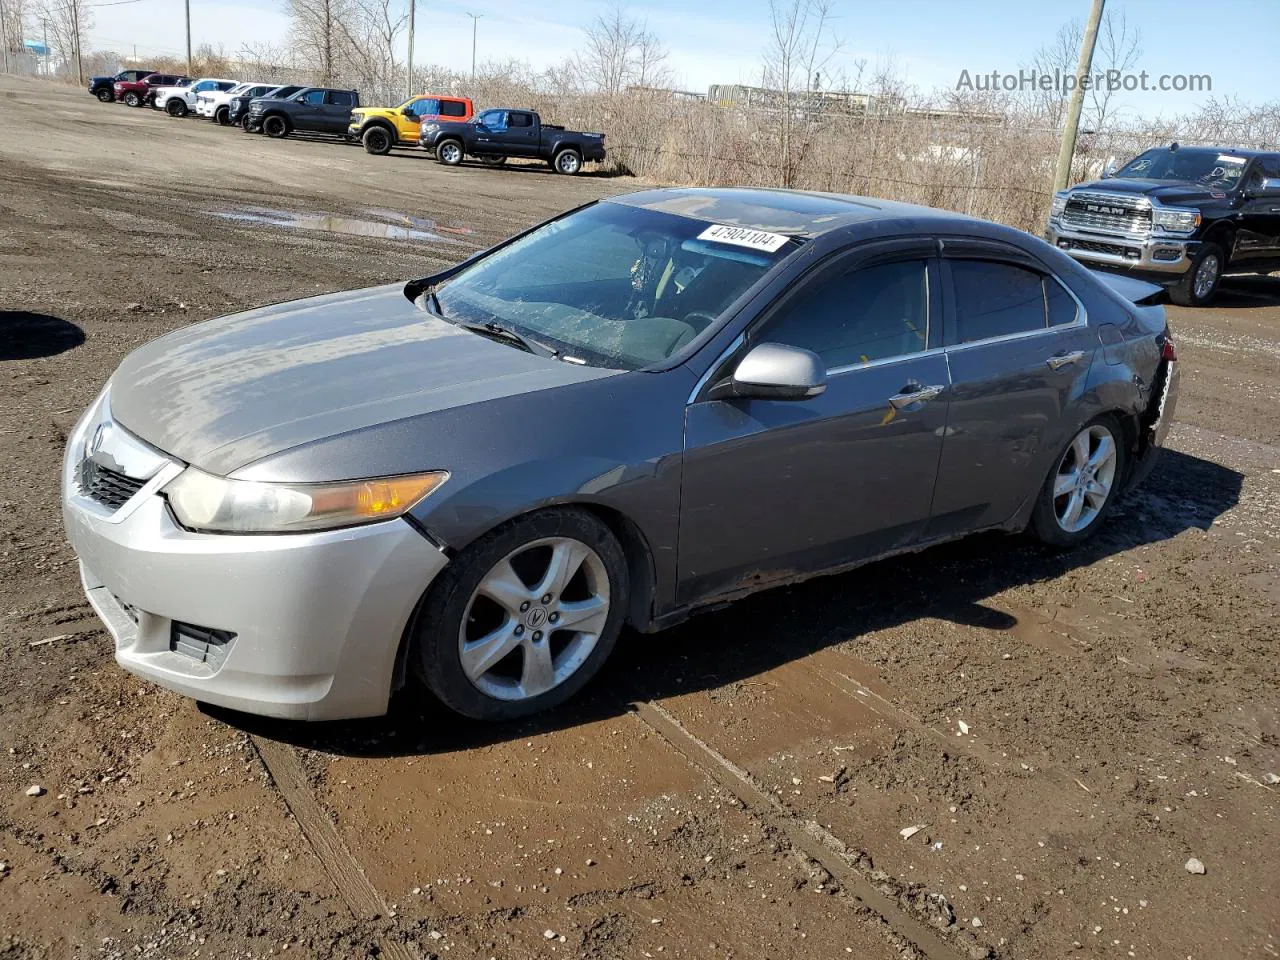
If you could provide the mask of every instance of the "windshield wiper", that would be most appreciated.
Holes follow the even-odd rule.
[[[447,320],[462,328],[497,341],[505,342],[536,355],[559,358],[558,350],[494,322],[471,322],[456,320]]]

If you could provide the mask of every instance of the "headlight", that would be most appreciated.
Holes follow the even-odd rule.
[[[1054,194],[1051,203],[1051,218],[1057,218],[1064,212],[1068,196],[1068,191],[1059,191]]]
[[[235,533],[285,533],[339,528],[399,517],[444,483],[449,474],[444,471],[364,480],[317,484],[281,484],[223,479],[190,466],[163,489],[177,520],[188,529],[204,532]]]
[[[1200,212],[1194,209],[1170,207],[1153,207],[1152,212],[1154,225],[1172,233],[1189,233],[1193,231],[1200,225],[1201,217]]]
[[[422,125],[422,131],[428,133],[434,132],[440,130],[440,125],[435,122],[430,122]]]

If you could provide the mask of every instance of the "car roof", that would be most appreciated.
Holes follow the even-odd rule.
[[[960,232],[1004,239],[1006,231],[1017,232],[987,221],[929,207],[861,196],[766,188],[663,188],[612,197],[606,201],[703,220],[805,238],[814,238],[856,225],[881,221],[908,221],[912,228],[927,232]]]

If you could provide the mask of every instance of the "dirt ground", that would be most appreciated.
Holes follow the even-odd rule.
[[[1154,474],[1086,549],[1057,555],[1020,538],[985,537],[756,597],[655,636],[629,636],[584,698],[545,719],[512,727],[462,724],[407,690],[385,720],[315,726],[285,725],[211,711],[124,674],[83,598],[59,523],[58,465],[66,431],[126,352],[167,329],[263,303],[420,275],[574,203],[636,186],[626,178],[559,178],[537,168],[447,170],[412,152],[377,159],[352,146],[299,138],[281,142],[91,99],[82,91],[0,80],[0,957],[448,957],[949,958],[1259,958],[1280,956],[1280,691],[1276,641],[1280,608],[1280,279],[1235,282],[1214,310],[1171,311],[1185,374],[1170,448]]]

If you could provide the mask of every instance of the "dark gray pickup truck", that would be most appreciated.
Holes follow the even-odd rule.
[[[349,124],[352,109],[359,106],[359,98],[356,90],[313,87],[306,87],[284,99],[262,98],[250,100],[244,129],[249,132],[261,131],[271,138],[282,138],[295,131],[304,131],[345,135]]]
[[[546,160],[554,172],[572,175],[580,172],[585,161],[602,161],[605,157],[604,134],[568,131],[564,127],[543,123],[538,113],[528,110],[499,108],[482,111],[470,122],[426,122],[421,126],[420,145],[445,165],[457,166],[469,155],[491,165],[499,165],[511,157]]]

